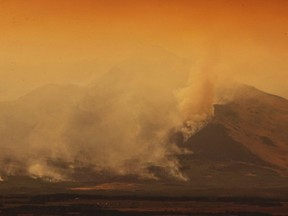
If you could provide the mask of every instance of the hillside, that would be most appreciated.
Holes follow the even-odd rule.
[[[225,188],[233,191],[237,188],[259,190],[265,189],[287,188],[288,148],[288,101],[283,98],[260,91],[255,88],[243,85],[221,92],[222,99],[214,107],[214,115],[202,129],[185,141],[182,133],[171,130],[169,122],[166,118],[159,118],[160,107],[145,98],[139,98],[128,90],[117,88],[109,91],[109,81],[105,88],[97,86],[87,87],[49,85],[38,89],[15,101],[0,103],[1,168],[0,173],[1,178],[0,191],[6,191],[15,187],[21,190],[45,191],[54,190],[59,191],[71,188],[90,188],[97,191],[98,184],[109,183],[121,182],[125,185],[136,184],[132,187],[145,194],[152,190],[157,194],[175,193],[180,194],[189,194],[199,190],[221,190]],[[162,111],[162,115],[170,115],[173,110]],[[173,131],[169,140],[165,131]],[[128,107],[133,103],[139,111]],[[173,148],[172,142],[177,143],[178,149]],[[21,183],[17,184],[17,178]]]
[[[185,141],[181,133],[177,133],[174,138],[180,147],[189,149],[193,153],[189,155],[179,156],[184,171],[191,180],[193,185],[205,185],[208,187],[248,188],[269,187],[287,187],[287,181],[288,139],[286,131],[288,131],[288,101],[283,98],[263,92],[252,87],[242,85],[236,89],[228,91],[229,95],[229,99],[224,103],[214,105],[214,116],[209,121],[205,127]],[[223,95],[228,92],[222,92]]]

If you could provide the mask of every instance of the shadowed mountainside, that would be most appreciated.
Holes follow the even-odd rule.
[[[222,96],[227,96],[224,103],[214,104],[214,115],[202,129],[185,141],[182,133],[176,133],[173,137],[180,147],[187,148],[194,153],[190,155],[183,155],[179,156],[183,169],[192,181],[197,182],[200,186],[204,180],[208,185],[230,187],[279,187],[287,187],[286,179],[287,181],[288,156],[288,139],[286,131],[288,131],[288,102],[286,99],[260,91],[252,87],[243,85],[228,91],[221,92]]]

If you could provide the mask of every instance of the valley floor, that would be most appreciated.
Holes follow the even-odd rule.
[[[2,196],[0,202],[0,215],[7,216],[21,215],[32,216],[41,215],[46,216],[65,215],[118,216],[116,215],[141,216],[155,215],[164,216],[180,216],[188,215],[207,216],[211,215],[248,216],[267,216],[271,215],[280,216],[284,216],[288,215],[288,200],[267,198],[248,198],[232,197],[228,198],[222,197],[217,198],[201,197],[169,197],[136,197],[126,196],[110,197],[73,194],[55,194],[53,195],[27,196]]]

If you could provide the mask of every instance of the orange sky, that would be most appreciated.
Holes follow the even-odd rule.
[[[286,84],[288,65],[287,60],[288,54],[288,1],[284,0],[168,0],[59,0],[0,0],[0,74],[2,78],[0,82],[0,100],[14,98],[36,87],[49,83],[86,83],[115,64],[131,56],[138,46],[154,45],[159,46],[187,59],[202,61],[211,52],[216,53],[215,58],[220,59],[221,64],[217,73],[224,77],[237,77],[237,80],[248,82],[261,88],[284,96],[288,95]]]

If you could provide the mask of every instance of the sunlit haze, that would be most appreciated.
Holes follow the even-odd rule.
[[[236,1],[230,0],[141,0],[137,1],[127,0],[118,1],[106,0],[95,1],[89,0],[24,0],[0,0],[0,26],[1,30],[0,39],[0,100],[12,100],[24,95],[36,88],[48,84],[71,84],[89,85],[95,83],[103,74],[120,65],[137,57],[140,61],[144,61],[163,58],[157,70],[165,70],[165,64],[170,60],[162,56],[165,51],[187,61],[189,73],[183,73],[183,69],[168,71],[160,71],[163,75],[153,77],[153,82],[164,83],[173,82],[176,74],[187,80],[187,85],[192,82],[198,83],[207,78],[220,85],[236,81],[252,85],[274,94],[288,97],[287,83],[288,73],[288,16],[287,12],[288,2],[284,0],[240,0]],[[132,73],[145,73],[145,69],[139,68]]]

